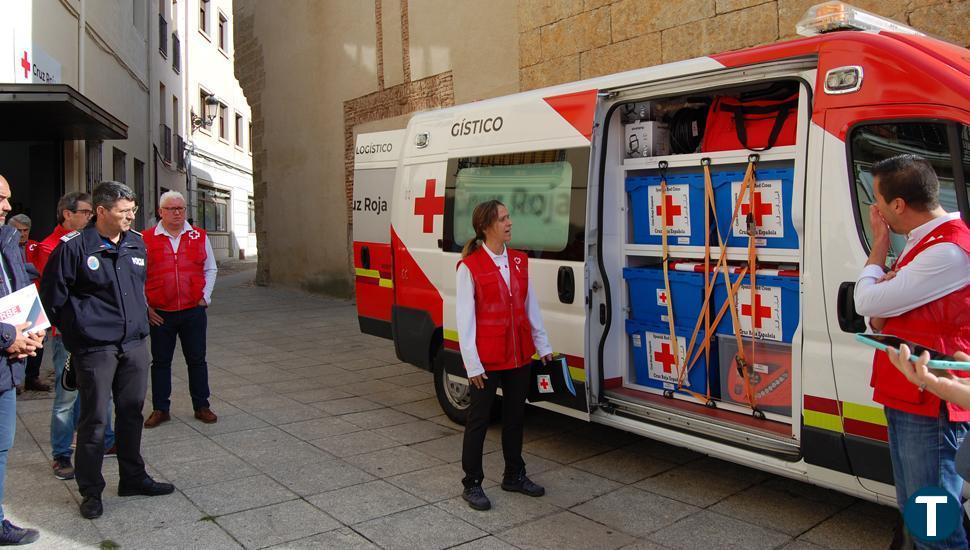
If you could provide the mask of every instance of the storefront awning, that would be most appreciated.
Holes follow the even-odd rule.
[[[104,109],[68,85],[16,84],[0,84],[0,141],[40,140],[127,140],[127,126]]]

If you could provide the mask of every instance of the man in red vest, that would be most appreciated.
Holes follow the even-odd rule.
[[[216,423],[217,417],[209,408],[209,392],[206,357],[207,310],[217,274],[217,267],[212,248],[205,231],[186,222],[186,201],[178,191],[170,191],[161,195],[159,202],[160,223],[142,233],[147,249],[148,270],[145,290],[150,324],[152,361],[151,372],[153,411],[143,426],[153,428],[170,419],[171,367],[176,341],[180,339],[189,374],[189,388],[196,419],[206,423]]]
[[[870,257],[856,284],[855,302],[857,313],[871,317],[872,328],[949,354],[970,348],[970,232],[958,213],[948,214],[939,204],[939,181],[929,161],[907,153],[875,163],[871,170],[876,202],[870,209],[872,236]],[[898,504],[901,511],[914,492],[926,487],[942,487],[959,501],[964,481],[955,470],[954,457],[967,432],[970,412],[912,384],[894,367],[885,353],[876,351],[871,381],[875,401],[884,405],[888,425],[889,441]],[[888,273],[883,274],[890,247],[889,231],[906,236],[906,245]],[[959,523],[954,533],[940,544],[947,548],[967,548],[965,529]],[[951,376],[968,377],[968,372],[950,371]]]

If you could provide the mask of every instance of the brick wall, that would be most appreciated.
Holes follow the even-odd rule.
[[[520,87],[525,90],[638,68],[784,40],[796,37],[795,25],[808,8],[822,0],[524,0],[519,3]],[[854,0],[853,5],[886,16],[965,47],[970,45],[970,0]]]

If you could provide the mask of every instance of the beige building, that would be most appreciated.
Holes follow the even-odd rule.
[[[262,250],[259,267],[259,280],[346,295],[352,292],[350,208],[353,140],[356,133],[404,127],[410,113],[621,71],[793,38],[796,22],[816,0],[504,0],[488,2],[432,0],[393,0],[266,3],[258,0],[235,0],[236,73],[253,109],[257,232]],[[970,1],[922,0],[860,0],[856,4],[965,46],[970,44]]]
[[[196,222],[212,230],[214,247],[219,257],[255,252],[251,207],[251,157],[248,150],[249,109],[233,75],[228,0],[6,0],[0,3],[0,110],[4,123],[0,132],[0,172],[10,180],[14,196],[14,213],[27,213],[33,220],[32,239],[44,239],[56,223],[55,201],[63,192],[92,189],[97,182],[109,179],[125,182],[137,192],[140,209],[136,225],[142,229],[155,221],[155,198],[170,188],[187,194]],[[213,129],[193,126],[193,113],[200,113],[200,86],[217,97]],[[199,28],[200,13],[209,10],[206,29]],[[221,29],[224,45],[212,44]]]

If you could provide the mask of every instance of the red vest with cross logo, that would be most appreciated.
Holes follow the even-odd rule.
[[[507,248],[510,273],[508,286],[497,266],[483,246],[462,260],[470,271],[474,285],[476,325],[476,345],[484,370],[491,371],[512,369],[529,364],[535,351],[531,325],[528,319],[526,304],[528,288],[528,258],[526,254]]]
[[[958,351],[970,351],[970,285],[898,316],[887,319],[882,331],[948,354]],[[874,389],[873,400],[887,407],[913,414],[936,417],[940,410],[940,398],[927,391],[921,391],[904,377],[889,360],[887,354],[878,350],[875,354],[871,385]],[[929,247],[942,243],[954,243],[970,255],[970,231],[962,220],[952,220],[941,225],[924,238],[892,267],[897,270],[912,262],[915,257]],[[955,422],[970,421],[970,412],[947,402],[949,420]],[[957,377],[965,378],[970,377],[970,371],[947,371]]]
[[[204,266],[206,258],[206,231],[193,226],[181,236],[177,253],[173,251],[170,237],[162,233],[156,233],[157,226],[145,231],[142,235],[147,249],[147,276],[145,292],[148,305],[153,308],[164,311],[179,311],[196,307],[203,296],[203,290],[205,285]]]

